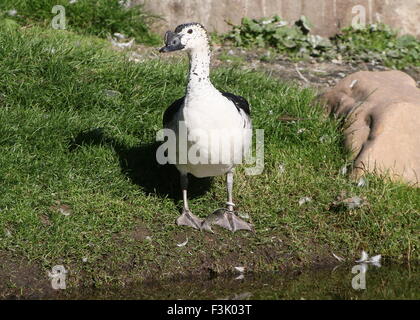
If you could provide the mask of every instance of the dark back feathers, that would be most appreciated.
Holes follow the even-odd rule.
[[[250,116],[250,108],[249,104],[246,99],[241,96],[234,95],[234,94],[226,92],[221,92],[223,96],[224,96],[233,102],[239,113],[241,109],[242,110],[249,116]]]
[[[163,124],[164,126],[173,120],[173,119],[175,115],[184,103],[185,96],[179,99],[178,99],[171,104],[165,111],[163,117]]]

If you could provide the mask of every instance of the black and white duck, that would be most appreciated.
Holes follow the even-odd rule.
[[[249,103],[242,97],[216,89],[210,79],[210,58],[211,54],[208,35],[206,30],[200,23],[188,23],[177,26],[174,32],[168,31],[165,35],[165,46],[160,49],[161,53],[181,50],[188,52],[190,64],[188,83],[185,96],[175,101],[165,112],[163,118],[163,128],[174,130],[176,137],[176,159],[172,159],[180,174],[181,187],[183,196],[183,211],[180,217],[176,220],[178,225],[190,226],[197,229],[211,231],[211,225],[215,224],[228,229],[234,232],[238,230],[252,230],[251,225],[235,215],[232,195],[234,167],[243,160],[245,155],[250,149],[252,138],[252,128]],[[189,209],[187,194],[189,173],[199,178],[204,177],[218,176],[226,174],[227,194],[226,208],[217,210],[204,220],[194,215]],[[186,150],[181,150],[179,139],[181,139],[180,132],[187,132]],[[185,161],[180,161],[180,157],[183,152],[188,154]],[[199,157],[199,161],[190,157],[191,153]],[[201,140],[203,136],[211,138]]]

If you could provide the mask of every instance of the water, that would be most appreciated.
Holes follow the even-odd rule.
[[[334,268],[325,268],[283,273],[282,272],[258,274],[244,274],[243,279],[236,279],[241,274],[231,274],[212,277],[194,277],[170,279],[162,281],[147,281],[121,288],[106,287],[102,288],[65,289],[48,298],[61,299],[169,299],[173,300],[180,299],[231,299],[235,300],[262,299],[416,299],[420,299],[420,274],[419,266],[409,266],[391,265],[378,268],[369,265],[366,275],[366,289],[356,290],[352,288],[352,279],[361,273],[352,274],[352,266],[342,265]]]

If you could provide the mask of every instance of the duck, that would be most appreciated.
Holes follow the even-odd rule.
[[[168,157],[178,170],[180,174],[180,185],[182,192],[183,206],[182,213],[176,220],[177,225],[191,227],[195,229],[213,232],[212,225],[214,224],[234,232],[240,230],[252,231],[253,226],[239,217],[235,214],[233,198],[233,184],[235,167],[243,162],[251,147],[252,137],[252,131],[251,108],[246,99],[241,96],[218,90],[212,83],[210,79],[210,68],[211,54],[209,36],[204,26],[196,22],[182,24],[176,27],[174,31],[166,31],[164,38],[164,46],[158,52],[163,53],[178,51],[186,51],[189,58],[189,72],[185,95],[172,103],[165,111],[163,115],[163,128],[174,133],[175,139],[171,142],[174,152]],[[226,175],[226,184],[227,196],[226,207],[217,209],[205,219],[198,217],[191,212],[188,205],[188,184],[189,174],[199,178]]]

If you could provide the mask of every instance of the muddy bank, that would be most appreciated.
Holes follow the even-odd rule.
[[[122,289],[139,286],[139,281],[144,281],[144,285],[172,279],[168,283],[175,281],[181,282],[179,290],[184,286],[185,279],[212,279],[226,274],[238,276],[236,267],[243,267],[246,272],[258,273],[265,272],[296,272],[305,268],[317,269],[337,266],[337,261],[331,254],[327,246],[309,242],[305,247],[305,259],[299,258],[299,253],[293,252],[289,246],[287,239],[282,239],[278,233],[273,233],[268,243],[267,237],[261,238],[262,243],[258,243],[258,235],[244,232],[237,232],[233,237],[223,230],[215,234],[183,229],[175,233],[171,244],[151,244],[159,247],[160,254],[156,259],[150,260],[139,247],[147,245],[149,238],[144,234],[151,234],[146,228],[140,227],[140,232],[129,232],[135,242],[130,245],[139,246],[138,253],[123,257],[104,255],[102,259],[93,263],[70,260],[65,266],[68,273],[65,280],[68,291],[78,295],[79,288],[88,288],[81,292],[102,292],[107,296],[107,288],[113,288],[111,292],[122,290],[121,296],[128,295]],[[42,266],[36,262],[32,262],[21,256],[3,251],[0,255],[0,299],[33,299],[54,297],[58,291],[52,289],[51,280],[48,274],[53,266]],[[117,246],[129,246],[127,242],[116,237],[115,242]],[[177,244],[182,244],[187,238],[189,242],[184,246],[178,248]],[[82,296],[89,297],[90,293]]]
[[[31,262],[27,259],[21,256],[16,255],[10,252],[0,251],[0,299],[13,299],[20,298],[35,299],[47,295],[52,295],[54,292],[49,281],[47,272],[35,262]]]

